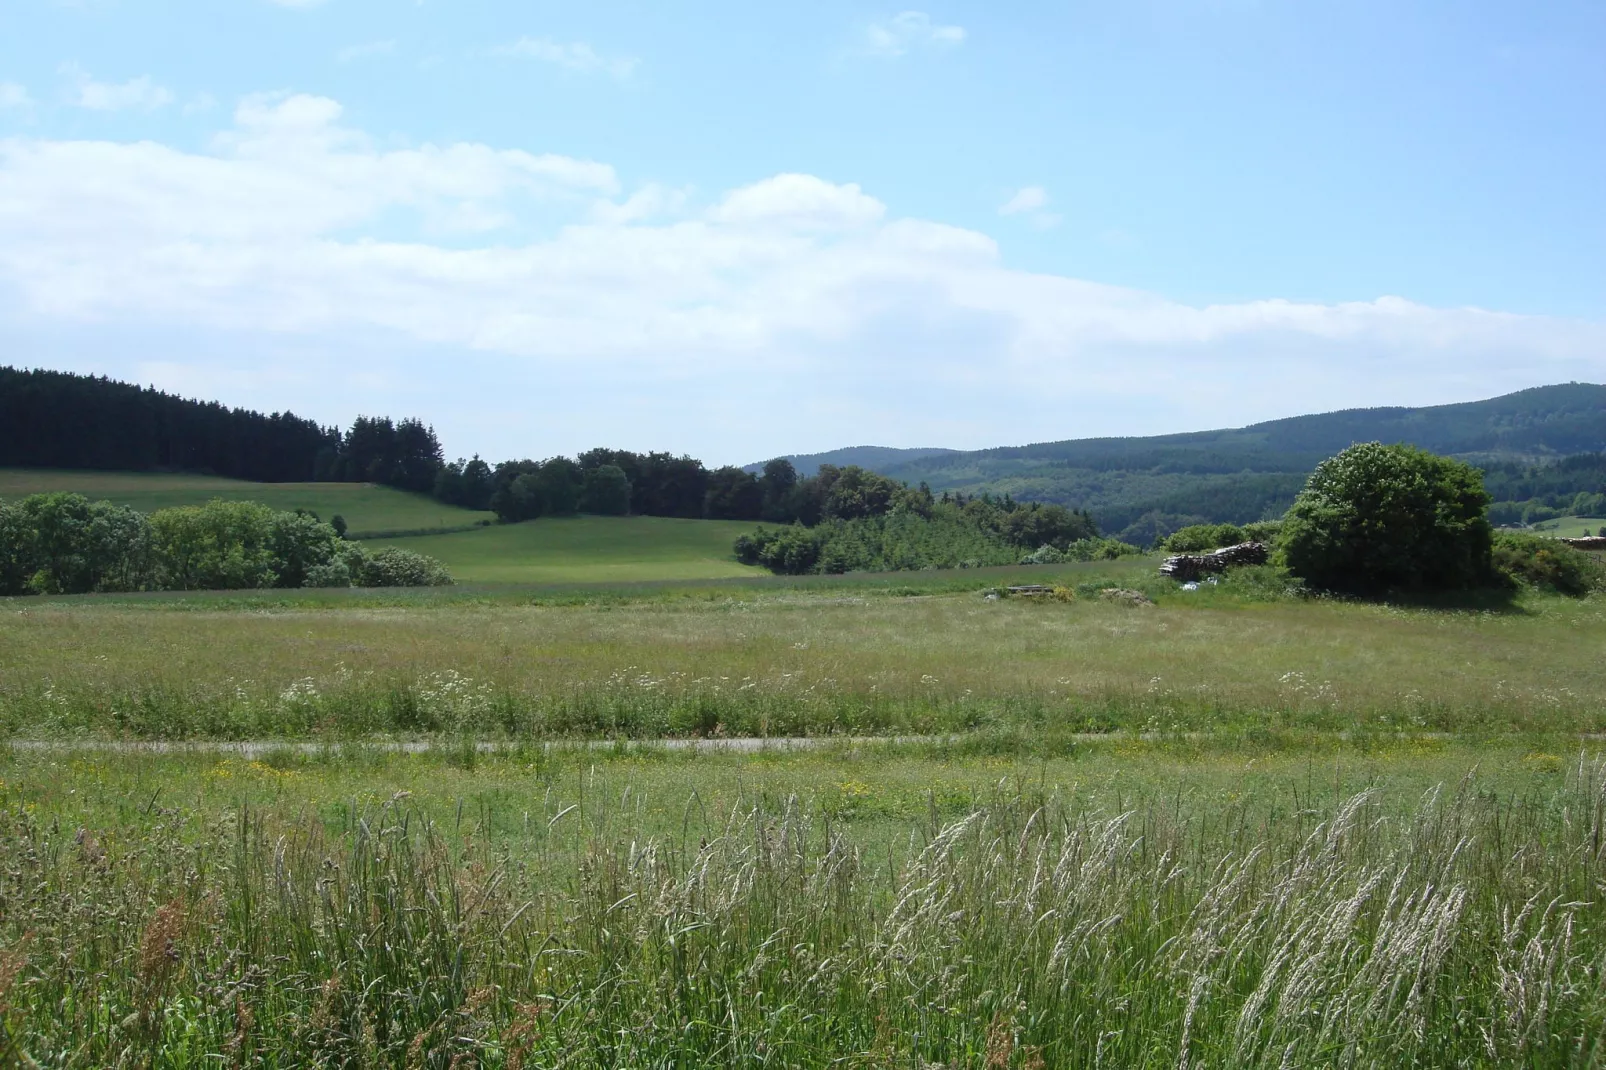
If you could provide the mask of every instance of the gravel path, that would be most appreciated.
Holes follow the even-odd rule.
[[[0,748],[9,746],[13,751],[36,753],[106,752],[132,754],[218,754],[254,758],[273,753],[319,753],[347,746],[407,754],[456,749],[461,745],[447,740],[423,741],[373,740],[325,741],[151,741],[0,739]],[[620,746],[706,753],[754,753],[766,751],[802,751],[837,745],[882,743],[911,744],[940,742],[944,737],[932,736],[875,737],[679,738],[636,740],[586,740],[537,742],[546,749],[610,749]],[[531,745],[532,741],[476,741],[473,746],[479,753],[499,753]]]

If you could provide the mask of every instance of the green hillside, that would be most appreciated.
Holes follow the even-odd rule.
[[[842,467],[853,465],[875,471],[881,471],[898,465],[929,458],[951,456],[960,451],[944,448],[902,448],[875,446],[854,446],[813,454],[788,455],[785,459],[789,460],[800,475],[805,477],[815,475],[821,466],[827,464]],[[745,465],[743,469],[757,474],[763,469],[763,462]]]
[[[1020,499],[1058,502],[1091,511],[1104,529],[1146,542],[1157,529],[1194,521],[1246,521],[1281,514],[1318,461],[1359,440],[1404,441],[1483,464],[1536,462],[1606,449],[1606,386],[1574,383],[1536,388],[1484,401],[1431,407],[1363,409],[1282,419],[1242,428],[1138,438],[1081,439],[893,460],[869,466],[902,481],[928,484],[936,491],[1008,493]]]
[[[215,498],[258,501],[281,510],[309,509],[326,520],[337,514],[345,518],[354,537],[377,532],[459,528],[495,518],[492,513],[472,511],[442,504],[425,496],[371,484],[353,483],[259,483],[202,475],[18,468],[0,468],[0,498],[17,498],[36,493],[67,491],[108,500],[147,512],[166,507],[199,504]]]
[[[1574,538],[1594,536],[1606,533],[1606,519],[1588,517],[1567,516],[1534,524],[1531,529],[1534,533],[1561,538]]]
[[[735,538],[753,527],[747,522],[690,520],[640,516],[549,518],[452,534],[385,540],[389,543],[433,556],[445,563],[458,583],[553,583],[715,579],[765,574],[765,570],[736,563],[732,549]]]

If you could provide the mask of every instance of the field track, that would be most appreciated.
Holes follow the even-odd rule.
[[[962,734],[938,735],[765,737],[625,739],[588,739],[530,741],[472,740],[473,749],[480,754],[510,753],[536,746],[550,752],[596,750],[653,751],[702,754],[751,754],[821,750],[837,747],[884,746],[927,746],[962,743]],[[30,753],[102,753],[163,755],[220,754],[252,760],[275,754],[315,755],[351,746],[370,751],[399,754],[425,754],[458,750],[467,744],[447,740],[247,741],[89,740],[16,739],[0,742],[0,747]],[[1196,742],[1213,738],[1209,732],[1163,733],[1113,733],[1081,732],[1055,735],[1056,743],[1182,740]],[[1457,738],[1453,733],[1439,732],[1398,733],[1396,739],[1442,742]],[[1579,743],[1606,742],[1606,733],[1586,732],[1572,735]],[[1341,742],[1353,738],[1354,732],[1321,733],[1322,738]],[[1375,741],[1379,737],[1374,732],[1367,737]]]

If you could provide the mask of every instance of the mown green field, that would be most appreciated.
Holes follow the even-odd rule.
[[[444,505],[424,496],[372,484],[321,483],[264,484],[201,475],[0,468],[0,498],[17,498],[37,493],[65,491],[111,501],[146,512],[166,507],[203,504],[214,498],[257,501],[281,510],[309,509],[326,521],[336,514],[344,516],[354,537],[376,532],[458,528],[494,518],[493,514]]]
[[[752,529],[752,523],[645,517],[558,517],[453,534],[386,540],[392,544],[431,555],[445,563],[457,581],[466,583],[533,584],[699,580],[762,575],[763,570],[736,563],[731,545],[737,536]]]
[[[1606,528],[1606,519],[1568,516],[1533,524],[1531,530],[1537,533],[1562,538],[1574,538],[1601,534]]]

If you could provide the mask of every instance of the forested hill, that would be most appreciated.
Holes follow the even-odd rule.
[[[874,471],[883,471],[910,462],[936,457],[957,455],[960,451],[943,448],[903,448],[872,446],[855,446],[815,454],[791,455],[787,457],[800,477],[817,475],[822,464],[840,467],[856,466]],[[744,470],[756,475],[763,469],[763,462],[745,465]]]
[[[1359,440],[1403,441],[1493,467],[1513,468],[1606,449],[1606,386],[1572,383],[1531,389],[1485,401],[1429,407],[1360,409],[1282,419],[1242,428],[1138,438],[1081,439],[881,461],[864,466],[911,484],[926,483],[935,491],[1010,493],[1017,499],[1056,502],[1091,511],[1103,529],[1142,542],[1185,522],[1241,522],[1281,514],[1318,461]]]

